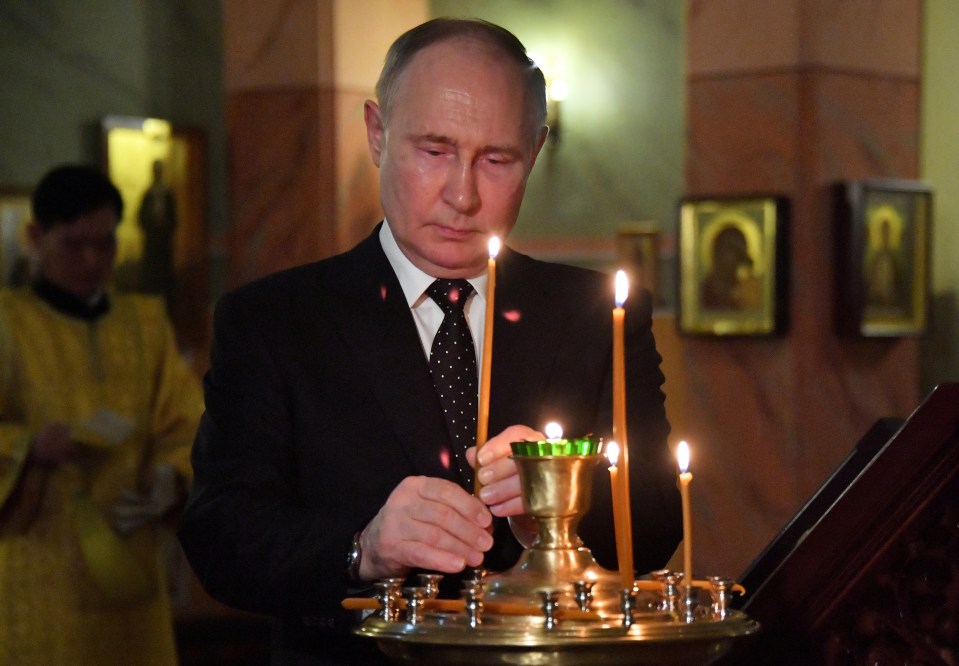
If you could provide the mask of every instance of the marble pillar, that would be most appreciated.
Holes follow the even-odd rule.
[[[367,150],[363,117],[363,101],[374,96],[373,89],[387,48],[400,33],[428,18],[426,0],[294,0],[282,3],[264,3],[257,0],[229,0],[224,7],[231,231],[227,240],[229,288],[280,269],[312,261],[347,249],[369,232],[381,216],[378,198],[378,175]]]
[[[783,337],[747,339],[679,337],[672,319],[658,319],[656,329],[667,375],[667,405],[673,425],[672,443],[686,438],[693,448],[697,572],[737,576],[813,494],[877,419],[889,416],[907,417],[918,403],[918,345],[914,338],[884,339],[841,338],[835,333],[835,224],[829,190],[835,181],[874,177],[916,178],[918,166],[921,1],[917,0],[692,0],[688,1],[686,196],[776,194],[791,200],[789,328]]]

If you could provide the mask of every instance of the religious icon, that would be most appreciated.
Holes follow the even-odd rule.
[[[29,282],[31,268],[26,229],[31,219],[32,213],[30,196],[26,189],[0,188],[0,285],[18,286]]]
[[[731,219],[721,226],[708,245],[710,250],[705,266],[706,273],[700,287],[700,305],[705,310],[756,310],[761,307],[759,279],[755,271],[756,261],[751,254],[747,240],[747,230],[754,233],[753,222],[743,222]]]
[[[178,126],[164,119],[120,116],[108,116],[102,120],[106,167],[109,176],[120,191],[124,204],[123,216],[117,229],[117,261],[114,278],[116,289],[154,295],[164,299],[182,348],[204,354],[208,344],[209,263],[205,182],[205,135],[201,129]]]
[[[785,223],[787,204],[782,198],[766,197],[753,199],[689,199],[682,203],[680,225],[680,330],[686,333],[725,335],[763,335],[781,332],[785,324]]]
[[[869,239],[866,250],[864,278],[866,283],[866,307],[876,308],[901,307],[904,290],[904,276],[901,256],[902,222],[895,211],[878,215],[873,211],[873,222],[870,226],[868,235]],[[896,230],[894,238],[894,223]]]
[[[622,268],[628,276],[630,285],[648,290],[652,295],[654,304],[661,304],[659,280],[659,231],[652,222],[630,222],[622,225],[615,236],[617,267]]]
[[[152,180],[144,193],[138,210],[137,217],[143,239],[143,250],[140,271],[140,289],[145,292],[163,296],[169,305],[173,300],[175,286],[173,256],[173,244],[177,223],[176,197],[172,189],[164,180],[164,162],[160,159],[155,159],[151,164]]]
[[[838,186],[840,255],[837,260],[839,292],[838,312],[840,328],[846,332],[867,336],[895,336],[921,333],[925,329],[927,313],[928,261],[931,208],[931,190],[922,184],[910,181],[870,180],[842,184]]]

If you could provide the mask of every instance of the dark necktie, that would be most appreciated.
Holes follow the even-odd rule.
[[[464,314],[464,307],[473,289],[467,280],[437,280],[427,289],[427,293],[446,314],[433,341],[430,356],[430,369],[444,412],[451,440],[451,450],[465,487],[472,489],[472,469],[466,461],[465,450],[475,444],[477,417],[477,375],[475,350],[471,332]]]

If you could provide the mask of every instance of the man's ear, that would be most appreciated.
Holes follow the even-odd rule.
[[[544,125],[540,130],[537,138],[534,144],[531,156],[530,169],[531,170],[538,156],[546,141],[548,135],[549,127]]]
[[[366,125],[368,144],[373,162],[378,168],[380,165],[385,139],[385,128],[380,107],[376,103],[371,100],[366,100],[364,107],[364,120]]]

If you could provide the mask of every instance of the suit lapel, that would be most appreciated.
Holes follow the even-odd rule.
[[[336,291],[342,301],[331,304],[332,318],[357,362],[356,370],[365,376],[392,426],[399,446],[404,450],[417,473],[456,480],[456,475],[442,462],[449,441],[445,423],[416,327],[399,283],[380,246],[377,227],[373,234],[345,256],[337,279],[340,289]]]
[[[324,290],[325,305],[356,361],[356,371],[364,375],[393,428],[398,443],[418,473],[458,481],[458,474],[448,466],[448,433],[416,327],[398,281],[378,241],[378,226],[371,236],[344,256],[336,269],[335,290]],[[542,271],[532,270],[532,259],[505,248],[497,265],[496,321],[494,325],[494,345],[489,434],[493,436],[509,425],[521,422],[540,429],[538,406],[544,402],[569,313],[555,305],[563,300],[552,297],[552,285]]]
[[[504,428],[532,416],[552,375],[567,313],[555,306],[560,300],[551,297],[551,286],[539,271],[530,270],[532,259],[505,249],[497,265],[496,320],[494,324],[493,363],[491,380],[490,435],[495,435]],[[525,422],[531,427],[542,428],[543,423]]]

